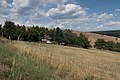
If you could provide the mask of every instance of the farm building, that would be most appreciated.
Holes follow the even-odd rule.
[[[51,41],[52,38],[48,36],[50,35],[44,35],[42,38],[42,42],[44,42],[48,44],[49,44],[53,43]]]

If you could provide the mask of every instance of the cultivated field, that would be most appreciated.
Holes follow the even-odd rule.
[[[28,55],[34,60],[38,63],[44,63],[45,65],[49,65],[50,69],[52,70],[53,74],[54,75],[56,80],[120,80],[120,53],[108,51],[103,51],[92,49],[88,49],[90,50],[80,48],[64,46],[51,44],[37,43],[30,42],[32,43],[19,41],[15,41],[9,44],[16,49],[18,49],[22,54],[27,55]]]

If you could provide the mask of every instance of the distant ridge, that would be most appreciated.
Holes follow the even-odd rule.
[[[120,38],[120,30],[112,30],[108,31],[95,31],[91,32],[94,33],[98,34],[111,36]]]
[[[104,39],[106,41],[112,41],[116,43],[118,43],[116,42],[120,43],[120,37],[119,38],[115,36],[110,35],[112,36],[106,34],[106,35],[101,33],[101,34],[97,32],[104,32],[104,31],[97,31],[95,32],[82,32],[82,33],[87,36],[89,40],[91,45],[94,46],[95,41],[98,39]],[[73,31],[74,34],[75,32],[78,36],[81,32],[79,31]],[[120,35],[120,30],[114,30],[117,31],[119,31],[118,35],[119,34]],[[106,32],[108,31],[105,31],[105,33]],[[110,32],[112,32],[111,30]],[[113,32],[114,32],[114,31],[113,31]]]

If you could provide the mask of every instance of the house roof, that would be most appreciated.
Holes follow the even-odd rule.
[[[48,36],[50,35],[45,35],[41,38],[46,39],[52,39]]]

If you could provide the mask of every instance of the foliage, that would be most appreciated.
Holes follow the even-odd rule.
[[[71,30],[67,29],[63,31],[63,35],[64,37],[63,42],[67,44],[68,45],[75,45],[75,40],[77,39],[77,35],[76,34],[71,32]]]
[[[77,40],[79,46],[80,46],[87,49],[89,47],[91,47],[90,43],[87,37],[81,33],[78,38],[78,42]]]
[[[114,46],[114,45],[113,41],[108,41],[107,43],[106,41],[105,48],[107,50],[112,50]]]
[[[29,26],[29,27],[22,25],[21,27],[19,24],[15,25],[14,22],[8,21],[6,21],[2,29],[4,36],[5,37],[9,39],[16,40],[32,41],[36,42],[41,41],[44,35],[49,35],[55,43],[62,44],[64,43],[66,45],[75,46],[79,47],[86,48],[86,49],[90,47],[90,42],[89,42],[87,37],[81,33],[79,36],[78,36],[69,29],[67,29],[63,30],[58,27],[53,29],[51,29],[49,30],[48,28],[36,26],[31,26],[33,27]]]
[[[4,26],[3,27],[2,31],[3,29],[3,36],[7,38],[13,39],[15,37],[13,36],[16,30],[16,26],[15,26],[14,22],[8,21],[6,21]]]
[[[33,29],[28,29],[25,34],[26,34],[24,38],[24,40],[29,41],[33,41],[38,42],[39,40],[39,32],[37,30]]]
[[[115,43],[117,44],[114,44],[113,48],[110,50],[120,52],[120,43]]]
[[[101,49],[115,51],[120,52],[120,43],[115,43],[111,41],[106,41],[103,39],[97,39],[95,43],[95,46],[93,47],[97,47],[96,48],[101,50]]]
[[[95,33],[105,35],[112,36],[120,38],[120,30],[115,30],[111,31],[97,31],[92,33]],[[116,40],[117,40],[117,39],[116,38]]]
[[[0,23],[0,36],[2,36],[2,25]]]
[[[55,41],[57,41],[59,43],[63,42],[63,32],[58,26],[55,31]]]
[[[101,49],[105,49],[105,45],[106,43],[104,39],[97,39],[94,46],[95,47],[101,50]]]

